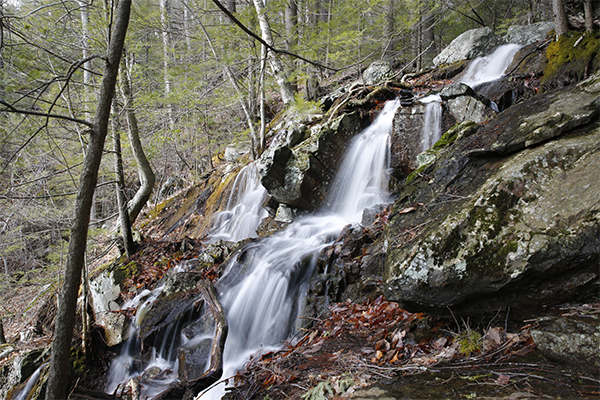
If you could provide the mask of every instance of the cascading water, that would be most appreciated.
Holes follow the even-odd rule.
[[[302,218],[289,225],[286,230],[261,241],[248,245],[232,258],[217,286],[221,303],[226,311],[229,328],[224,354],[224,378],[231,376],[241,367],[251,354],[279,344],[293,333],[304,305],[304,300],[318,255],[323,248],[331,244],[338,236],[344,226],[360,219],[363,209],[386,201],[385,187],[389,156],[389,136],[395,111],[399,105],[399,101],[390,101],[370,127],[358,136],[351,145],[334,183],[328,213]],[[112,392],[121,383],[127,382],[131,377],[142,374],[143,368],[134,368],[132,355],[128,354],[113,360],[107,391]],[[177,371],[177,361],[172,359],[162,349],[169,343],[163,343],[153,352],[164,357],[151,360],[149,366],[156,365],[163,371]],[[145,307],[154,301],[163,288],[159,287],[152,292],[148,291],[134,300],[138,303],[137,325],[143,317]],[[220,399],[224,391],[224,384],[220,384],[202,395],[202,399]],[[139,350],[137,335],[133,334],[131,341],[125,345]],[[167,373],[163,383],[167,385],[175,378],[173,373]],[[185,344],[186,339],[174,332],[179,341]],[[154,386],[153,393],[163,388],[163,384]],[[145,392],[144,396],[150,396],[152,392]]]
[[[422,151],[426,151],[428,149],[440,139],[442,132],[441,124],[442,116],[442,98],[438,95],[431,95],[419,100],[421,103],[426,104],[422,136]]]
[[[499,79],[504,73],[512,61],[515,55],[522,46],[515,44],[508,44],[499,47],[494,52],[487,56],[483,57],[479,57],[471,62],[461,82],[467,84],[473,88],[483,83]]]
[[[359,219],[364,208],[386,201],[385,186],[385,176],[389,159],[389,135],[395,111],[399,105],[399,101],[389,101],[373,123],[354,140],[343,162],[333,187],[329,213],[300,219],[291,224],[285,231],[245,248],[243,264],[235,260],[228,267],[218,286],[223,307],[227,310],[227,318],[229,322],[229,332],[224,355],[224,377],[231,376],[254,353],[279,343],[295,331],[318,254],[335,240],[344,226]],[[202,398],[219,399],[225,389],[223,384],[204,394]]]
[[[256,231],[261,221],[269,214],[262,206],[267,197],[267,192],[261,183],[258,169],[255,163],[251,163],[242,169],[238,174],[234,182],[233,188],[227,203],[227,210],[219,213],[215,217],[214,229],[210,234],[212,242],[220,239],[228,241],[238,241],[252,237],[256,237]]]

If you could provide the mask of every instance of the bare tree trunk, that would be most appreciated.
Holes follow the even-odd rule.
[[[594,29],[593,16],[593,5],[592,0],[583,0],[584,6],[585,24],[585,28],[588,33],[592,33]]]
[[[127,209],[127,202],[125,194],[125,187],[120,136],[118,130],[118,124],[117,119],[118,111],[113,103],[114,109],[112,123],[113,149],[115,157],[114,169],[118,181],[115,184],[115,188],[117,195],[117,199],[119,214],[119,223],[121,231],[121,235],[126,256],[129,258],[135,253],[135,247],[133,239],[130,220]]]
[[[283,102],[287,104],[294,102],[294,94],[286,72],[277,56],[274,52],[269,52],[269,59],[272,71],[280,88]],[[263,0],[253,0],[256,10],[261,30],[262,38],[268,45],[274,47],[274,42],[269,22],[266,13],[265,13]]]
[[[297,0],[290,0],[285,10],[286,42],[288,51],[298,44],[297,26],[298,24],[298,11]]]
[[[265,149],[266,145],[266,132],[265,109],[265,98],[264,79],[264,75],[266,66],[267,50],[265,46],[261,44],[261,49],[260,72],[259,76],[260,94],[260,135],[259,133],[260,141],[260,147],[261,151]]]
[[[5,336],[4,332],[3,323],[2,319],[0,319],[0,344],[5,344],[7,342]]]
[[[96,184],[106,136],[108,128],[108,122],[119,66],[120,59],[128,26],[131,4],[131,0],[120,0],[117,7],[107,55],[105,69],[101,84],[97,109],[94,118],[80,180],[75,206],[74,220],[70,236],[64,282],[60,296],[59,307],[55,322],[55,329],[50,362],[46,393],[46,400],[66,399],[67,395],[67,387],[70,369],[69,361],[72,335],[76,314],[76,306],[85,254],[91,205]]]
[[[121,87],[125,105],[124,107],[126,112],[128,125],[128,135],[133,155],[137,163],[140,182],[140,187],[133,198],[129,203],[128,210],[130,225],[133,225],[139,214],[150,198],[155,182],[156,177],[146,156],[141,143],[138,125],[133,103],[133,96],[131,88],[131,77],[129,71],[129,66],[126,59],[121,60]]]
[[[555,27],[555,31],[557,36],[561,36],[565,34],[568,30],[568,22],[565,9],[565,0],[552,0],[553,11],[554,17]]]
[[[169,27],[170,29],[169,19],[168,0],[160,0],[160,16],[162,28],[163,56],[163,72],[165,96],[167,104],[167,117],[170,131],[174,131],[174,126],[173,109],[169,99],[171,91],[171,84],[169,72],[170,48],[170,38]]]

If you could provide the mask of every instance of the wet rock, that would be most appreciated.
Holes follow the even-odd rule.
[[[373,225],[377,220],[378,216],[387,209],[388,205],[384,204],[379,204],[367,209],[364,209],[363,214],[361,220],[361,226],[365,227]]]
[[[493,117],[496,112],[478,98],[470,96],[462,96],[454,98],[447,101],[447,108],[458,124],[459,122],[470,121],[477,123],[484,123]]]
[[[518,25],[509,27],[507,33],[504,37],[504,40],[508,43],[512,43],[527,46],[536,42],[546,39],[550,31],[554,30],[555,28],[554,22],[545,21],[547,22],[540,22],[529,25]]]
[[[178,370],[180,379],[184,381],[190,381],[202,375],[206,370],[210,359],[212,342],[211,337],[199,340],[191,341],[178,349],[178,355],[179,365]]]
[[[262,179],[262,183],[273,199],[288,206],[305,210],[313,210],[319,207],[325,198],[327,191],[341,160],[343,154],[351,138],[362,130],[368,121],[358,113],[354,112],[349,114],[345,114],[328,124],[313,126],[307,138],[295,146],[284,144],[273,150],[265,152],[259,161],[258,166]]]
[[[391,158],[390,163],[396,177],[400,178],[406,176],[417,168],[416,159],[417,155],[422,152],[422,135],[425,107],[422,103],[417,103],[410,107],[399,107],[394,118],[390,144],[391,148]]]
[[[505,43],[504,39],[498,36],[489,28],[485,28],[475,29],[465,32],[452,41],[439,55],[434,58],[433,63],[436,67],[445,64],[452,64],[459,61],[473,59],[490,54],[494,49]]]
[[[275,217],[275,221],[280,222],[286,223],[290,223],[293,221],[294,217],[294,212],[291,208],[284,204],[280,204],[277,209],[276,215]]]
[[[165,283],[163,290],[154,302],[145,309],[143,315],[139,316],[139,338],[150,346],[154,345],[159,346],[163,342],[168,343],[179,340],[179,329],[183,328],[183,323],[191,318],[200,317],[203,304],[197,290],[197,285],[201,280],[201,275],[193,272],[183,272],[170,275]]]
[[[573,368],[586,371],[595,374],[600,366],[600,358],[598,352],[600,348],[600,319],[596,316],[563,316],[554,318],[550,317],[538,319],[539,327],[530,332],[537,348],[547,357],[565,364]]]
[[[380,83],[385,80],[391,75],[393,71],[389,63],[383,60],[379,60],[372,63],[363,73],[363,80],[365,85],[375,85]]]
[[[588,296],[596,290],[600,249],[600,181],[596,178],[600,165],[600,132],[593,118],[598,115],[600,80],[598,75],[579,86],[566,91],[537,96],[528,104],[515,105],[475,132],[461,135],[439,151],[433,164],[427,167],[426,176],[418,177],[404,189],[394,207],[385,235],[389,247],[384,276],[386,298],[427,307],[454,306],[466,313],[479,314],[511,305],[511,310],[532,311],[531,307],[546,302],[552,304],[579,296]],[[399,213],[412,206],[413,212]],[[414,208],[413,204],[424,204],[423,208]],[[568,132],[577,132],[572,136],[564,136]]]
[[[506,70],[506,75],[512,75],[532,77],[538,77],[542,75],[547,64],[546,51],[546,47],[544,46],[539,47],[538,42],[530,45],[522,47],[515,55]]]

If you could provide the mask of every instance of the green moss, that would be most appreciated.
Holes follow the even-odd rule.
[[[578,80],[582,80],[587,73],[594,59],[598,55],[600,48],[600,34],[596,33],[592,34],[573,31],[569,31],[564,35],[559,37],[557,41],[551,43],[546,50],[546,55],[548,62],[544,70],[544,76],[542,80],[542,84],[547,84],[552,80],[563,75],[576,78]]]
[[[125,280],[130,278],[138,274],[139,270],[136,262],[132,261],[126,264],[123,262],[119,262],[115,264],[114,273],[113,279],[116,284],[121,284]]]
[[[78,377],[84,377],[88,371],[85,353],[78,347],[71,347],[71,362],[74,374]]]
[[[469,357],[471,353],[476,352],[481,350],[482,345],[481,341],[482,335],[478,332],[471,329],[467,329],[460,334],[457,338],[459,345],[459,352],[467,357]]]

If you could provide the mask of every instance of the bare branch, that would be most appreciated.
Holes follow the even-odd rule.
[[[257,41],[263,45],[271,51],[277,54],[282,54],[291,56],[318,67],[330,70],[336,72],[340,70],[338,69],[326,66],[317,62],[307,59],[299,55],[282,49],[278,49],[273,47],[268,44],[260,37],[255,34],[251,31],[240,21],[223,5],[217,0],[212,0],[214,4],[230,18],[232,22],[239,26],[244,32]]]
[[[91,128],[93,126],[92,122],[64,115],[48,113],[29,110],[18,109],[14,107],[10,104],[0,99],[0,105],[7,107],[4,109],[0,109],[0,112],[7,112],[20,114],[37,116],[49,118],[53,118],[65,120],[85,125]]]

